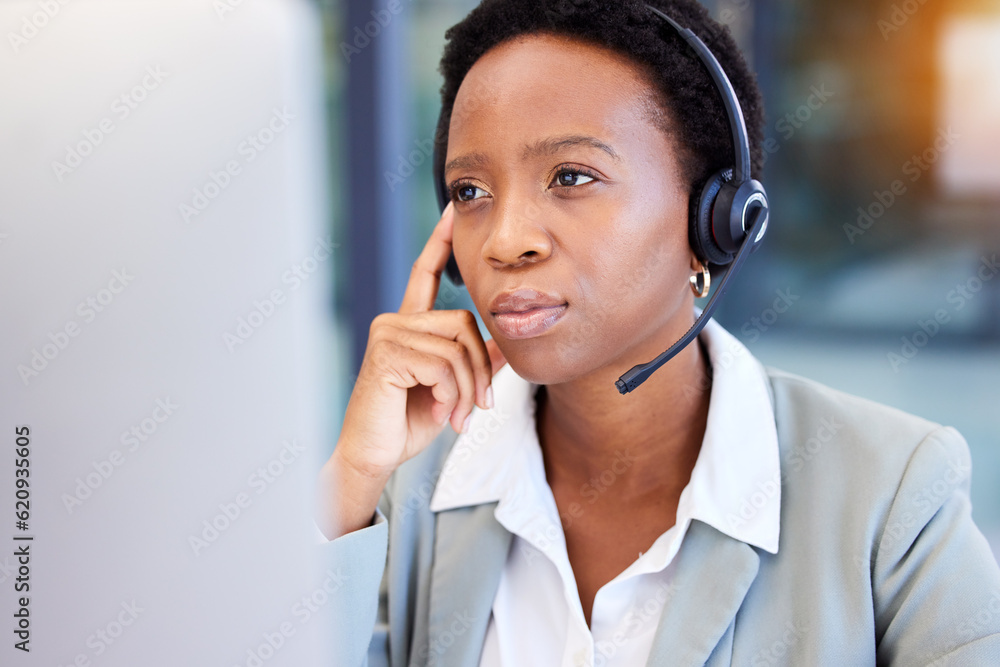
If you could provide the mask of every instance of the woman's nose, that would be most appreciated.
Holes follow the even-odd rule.
[[[490,232],[482,250],[483,259],[494,268],[501,269],[507,267],[517,268],[527,263],[536,263],[542,261],[552,254],[552,240],[541,220],[541,211],[530,199],[509,197],[505,202],[494,208],[494,219],[490,227]]]

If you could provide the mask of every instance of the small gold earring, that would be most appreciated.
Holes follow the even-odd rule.
[[[701,271],[689,277],[691,288],[696,298],[703,298],[708,294],[710,286],[711,276],[707,263],[701,262]]]

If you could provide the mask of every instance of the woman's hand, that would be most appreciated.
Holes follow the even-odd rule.
[[[487,410],[492,377],[506,362],[493,340],[484,342],[472,313],[467,310],[433,311],[441,275],[451,253],[453,206],[450,202],[413,267],[400,309],[397,313],[383,313],[374,318],[359,375],[348,404],[338,446],[354,466],[370,474],[388,477],[400,464],[419,453],[438,435],[448,417],[455,431],[460,432],[475,405]]]
[[[380,314],[372,320],[366,351],[346,411],[337,446],[321,474],[320,515],[325,515],[331,508],[323,504],[358,505],[352,512],[334,509],[334,516],[340,515],[348,530],[365,516],[360,528],[370,522],[385,482],[399,465],[421,452],[439,434],[447,420],[460,433],[475,404],[484,409],[491,409],[491,383],[494,374],[507,362],[493,340],[484,342],[473,314],[467,310],[433,311],[441,275],[451,253],[453,205],[449,203],[412,269],[399,312]],[[334,527],[325,534],[347,532]]]

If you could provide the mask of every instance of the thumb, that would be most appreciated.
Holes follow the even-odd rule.
[[[493,338],[486,341],[487,350],[490,358],[492,369],[492,374],[494,375],[507,363],[506,359]]]

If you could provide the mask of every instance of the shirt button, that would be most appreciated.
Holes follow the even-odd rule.
[[[574,657],[577,667],[581,667],[586,664],[587,660],[587,649],[581,649],[575,653]]]

